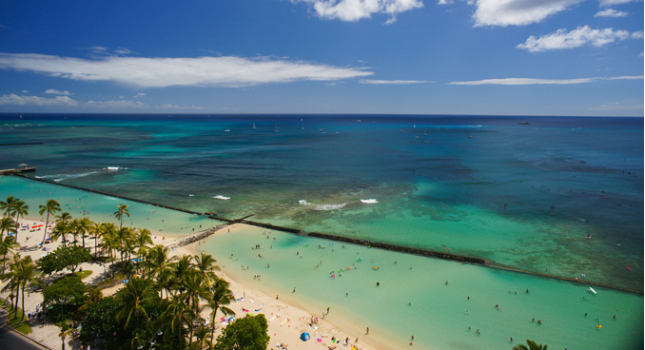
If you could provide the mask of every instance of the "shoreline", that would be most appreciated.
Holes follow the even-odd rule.
[[[315,314],[310,307],[287,296],[282,296],[277,301],[272,295],[278,292],[269,288],[258,288],[258,286],[252,286],[232,274],[220,270],[215,273],[230,283],[230,287],[237,299],[241,294],[246,299],[242,301],[227,305],[236,312],[236,317],[240,315],[239,308],[250,308],[262,303],[262,308],[266,310],[265,315],[268,322],[275,314],[280,313],[281,317],[269,322],[269,334],[271,338],[268,348],[272,348],[278,342],[289,344],[289,348],[304,349],[319,349],[342,344],[332,344],[330,340],[333,335],[342,341],[349,337],[349,344],[355,344],[359,349],[380,350],[396,350],[397,347],[381,337],[370,334],[367,341],[366,335],[357,327],[350,326],[351,320],[346,320],[341,316],[340,320],[331,321],[327,319],[319,318],[318,329],[309,328],[309,321]],[[178,248],[170,256],[179,256],[187,254],[195,255],[207,251],[200,249],[196,241],[188,245]],[[231,228],[230,233],[253,226],[238,223],[221,229],[205,239],[217,239],[218,236],[229,233],[227,229]],[[303,342],[299,337],[301,332],[307,332],[312,336],[309,341]],[[326,334],[321,343],[316,342],[316,337]],[[288,318],[291,320],[285,324],[286,328],[280,324]],[[221,267],[225,265],[219,260],[216,264]],[[354,342],[358,338],[358,343]]]

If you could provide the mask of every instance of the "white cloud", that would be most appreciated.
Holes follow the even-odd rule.
[[[411,84],[428,83],[428,81],[405,80],[378,80],[364,79],[359,81],[360,84],[367,84],[382,85],[391,84],[398,85]]]
[[[167,109],[193,109],[198,110],[202,109],[202,107],[193,105],[191,106],[184,106],[169,104],[165,104],[161,106],[157,106],[156,108]]]
[[[86,106],[94,108],[148,108],[148,105],[139,101],[118,100],[116,101],[90,101],[86,102]]]
[[[565,10],[569,7],[585,0],[477,0],[475,4],[477,8],[473,16],[475,22],[475,26],[504,26],[515,25],[519,26],[539,22],[552,15]]]
[[[66,90],[65,91],[61,91],[53,89],[49,89],[45,91],[46,94],[50,94],[65,95],[71,95],[73,94]]]
[[[618,40],[625,40],[629,38],[642,38],[643,32],[631,32],[623,30],[617,30],[615,31],[611,28],[601,29],[603,30],[589,28],[589,26],[583,26],[569,32],[565,29],[560,29],[553,33],[542,36],[538,38],[531,36],[522,44],[520,44],[516,47],[527,50],[530,52],[540,52],[549,50],[568,49],[580,47],[588,44],[594,46],[599,47]]]
[[[600,11],[593,16],[595,17],[625,17],[630,13],[614,10],[616,9],[607,9]]]
[[[589,78],[567,79],[544,79],[522,78],[489,79],[474,81],[453,82],[447,83],[450,85],[523,85],[565,85],[589,83],[595,82],[601,80],[622,80],[643,79],[643,76],[622,76],[620,77],[595,77]]]
[[[21,93],[25,94],[29,92],[28,90],[22,90]]]
[[[146,95],[146,93],[137,93],[137,94],[133,96],[133,98],[137,98],[142,97]]]
[[[73,106],[77,105],[77,101],[73,100],[66,96],[57,96],[53,98],[46,98],[35,96],[19,96],[15,94],[11,94],[9,95],[3,95],[0,98],[0,105],[24,105],[47,106]]]
[[[439,0],[438,3],[438,5],[447,5],[452,4],[455,2],[452,0]]]
[[[603,7],[622,4],[633,2],[644,1],[642,0],[600,0],[600,6]]]
[[[313,9],[319,17],[329,19],[338,19],[344,21],[354,22],[364,18],[371,18],[371,14],[388,14],[390,17],[385,24],[390,24],[396,22],[396,15],[400,13],[424,6],[421,0],[291,0],[293,3],[302,2],[308,3]]]
[[[618,77],[611,77],[605,79],[607,80],[635,80],[642,79],[645,77],[643,76],[622,76]]]
[[[263,58],[259,59],[252,59],[230,56],[224,57],[172,58],[111,57],[93,60],[37,54],[14,54],[0,53],[0,69],[25,70],[73,80],[94,81],[110,81],[143,87],[194,86],[238,87],[272,83],[283,83],[308,80],[319,81],[330,81],[370,76],[372,72],[354,68],[344,68],[305,62]]]

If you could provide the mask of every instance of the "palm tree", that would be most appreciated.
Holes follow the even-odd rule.
[[[16,261],[15,265],[18,265],[16,269],[14,270],[18,277],[21,290],[22,294],[22,308],[23,312],[20,321],[22,323],[25,315],[24,310],[25,296],[24,296],[26,287],[31,284],[39,277],[39,273],[36,266],[33,262],[30,256],[27,256],[21,260]]]
[[[168,271],[172,262],[176,259],[176,257],[168,258],[169,248],[165,246],[161,245],[156,245],[146,251],[143,263],[144,268],[148,271],[147,277],[158,277],[164,271]]]
[[[164,313],[166,317],[170,317],[170,328],[173,329],[178,328],[178,338],[179,342],[176,349],[181,350],[183,347],[183,342],[182,331],[184,323],[190,324],[190,316],[191,312],[184,302],[182,296],[174,295],[170,301]]]
[[[42,242],[41,245],[45,242],[47,236],[47,232],[49,217],[51,215],[55,215],[56,213],[61,211],[59,203],[55,200],[52,199],[47,201],[46,205],[40,205],[39,208],[39,214],[42,215],[47,212],[44,237]]]
[[[208,333],[209,332],[208,328],[207,328],[202,325],[200,325],[200,326],[194,335],[196,339],[196,341],[190,349],[193,350],[203,350],[205,346],[205,344],[212,345],[212,339],[213,335]]]
[[[225,285],[220,283],[213,292],[210,297],[207,298],[208,306],[211,310],[210,318],[211,326],[211,339],[213,339],[214,335],[216,315],[218,310],[222,311],[225,315],[232,315],[236,313],[229,308],[222,305],[228,305],[235,300],[233,295],[230,289]]]
[[[14,318],[17,318],[18,304],[20,295],[21,277],[19,271],[20,259],[20,255],[16,254],[14,258],[14,263],[9,266],[9,270],[11,271],[3,276],[3,280],[9,280],[8,284],[11,290],[16,290],[16,295],[15,293],[16,300],[14,304],[15,306],[14,314]]]
[[[117,238],[117,229],[114,223],[108,222],[102,224],[103,228],[103,240],[102,244],[103,248],[107,249],[108,254],[111,259],[114,258],[114,249],[118,247]]]
[[[73,244],[76,245],[76,238],[79,233],[78,232],[78,219],[73,219],[69,224],[69,232],[73,237]]]
[[[80,218],[77,222],[76,228],[78,233],[82,236],[82,247],[85,248],[85,241],[84,241],[86,233],[88,233],[92,228],[93,224],[91,220],[87,217],[82,217],[84,218]]]
[[[220,269],[216,264],[215,266],[216,260],[211,256],[213,255],[205,254],[202,252],[199,256],[195,255],[196,268],[203,276],[206,280],[209,286],[211,286],[217,282],[218,278],[213,271],[219,271]]]
[[[148,244],[152,245],[153,243],[151,236],[151,232],[147,229],[139,229],[134,238],[135,238],[135,245],[137,249],[137,258],[139,258],[139,262],[141,262],[141,257],[142,255],[146,249],[147,244]]]
[[[193,256],[188,255],[184,255],[171,265],[171,270],[173,281],[173,288],[179,291],[179,292],[183,292],[184,288],[183,284],[183,280],[187,275],[192,268],[191,261]]]
[[[124,215],[128,217],[130,217],[129,211],[128,209],[128,205],[122,204],[121,203],[118,207],[118,211],[114,212],[115,219],[116,217],[119,221],[120,219],[120,228],[122,228],[122,220]]]
[[[4,211],[4,215],[9,216],[11,216],[11,212],[13,207],[13,203],[18,199],[13,196],[8,196],[6,202],[4,201],[0,201],[0,210]]]
[[[15,214],[16,218],[15,220],[18,224],[20,218],[24,217],[24,215],[28,215],[28,212],[29,206],[25,204],[22,200],[16,199],[14,201],[11,209],[10,214]],[[18,231],[16,231],[16,242],[18,239]]]
[[[537,345],[534,341],[527,339],[527,344],[529,345],[528,349],[525,345],[521,344],[514,347],[513,350],[547,350],[547,346],[545,343],[544,347],[542,344]]]
[[[133,238],[133,234],[132,229],[127,227],[125,228],[121,227],[117,232],[116,230],[116,238],[118,245],[119,243],[118,250],[120,251],[121,257],[121,261],[123,261],[123,254],[127,252],[129,247],[129,243]]]
[[[91,226],[88,231],[89,235],[94,238],[95,244],[94,251],[94,255],[96,258],[97,254],[97,247],[99,239],[102,237],[105,231],[104,228],[104,224],[100,223],[93,222]]]
[[[0,240],[2,240],[4,236],[4,232],[17,232],[18,228],[18,224],[10,217],[4,217],[0,219]]]
[[[116,319],[120,321],[127,316],[125,324],[127,328],[132,320],[132,316],[135,316],[138,328],[139,324],[139,316],[141,315],[147,319],[148,317],[144,306],[152,303],[156,294],[152,282],[138,278],[133,278],[127,283],[126,288],[119,292],[120,304],[117,310]]]
[[[3,238],[0,242],[0,252],[3,256],[3,262],[2,273],[4,276],[7,258],[6,257],[7,253],[11,252],[20,248],[20,245],[15,241],[15,237],[11,236],[8,236]]]
[[[66,239],[65,235],[69,233],[73,228],[72,228],[70,223],[66,221],[61,220],[56,223],[51,233],[51,240],[56,241],[60,238],[62,238],[62,241],[63,245],[66,245]]]

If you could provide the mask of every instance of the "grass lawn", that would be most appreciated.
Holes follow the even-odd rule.
[[[84,279],[89,276],[94,272],[90,270],[86,270],[82,271],[78,271],[74,273],[82,279]]]
[[[7,325],[11,327],[24,334],[28,334],[32,332],[31,328],[27,322],[26,316],[22,324],[18,324],[23,313],[22,309],[18,308],[17,316],[18,317],[14,318],[15,310],[9,310],[9,316],[7,321]],[[3,303],[5,299],[0,299]]]

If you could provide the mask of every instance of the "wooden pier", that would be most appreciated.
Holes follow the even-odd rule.
[[[7,175],[23,173],[28,172],[35,172],[37,167],[33,166],[28,166],[26,167],[19,167],[17,168],[0,170],[0,175]]]

